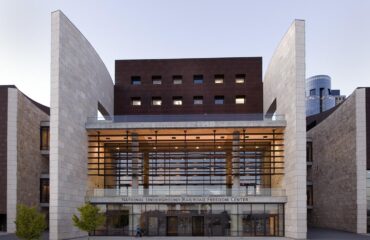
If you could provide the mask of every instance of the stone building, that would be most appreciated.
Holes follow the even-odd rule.
[[[36,207],[48,217],[49,207],[49,158],[48,137],[49,115],[49,108],[38,103],[29,98],[20,91],[14,86],[0,86],[0,109],[1,113],[0,118],[0,187],[0,231],[14,232],[15,228],[14,224],[16,213],[16,204],[23,204]]]
[[[344,102],[330,110],[307,118],[307,187],[308,225],[318,227],[329,228],[360,233],[364,233],[369,232],[367,217],[367,213],[370,206],[366,204],[370,201],[370,195],[366,195],[366,190],[370,188],[369,181],[370,171],[370,88],[357,88]]]
[[[138,225],[143,229],[146,235],[187,236],[283,236],[305,240],[307,231],[306,192],[305,69],[305,21],[295,19],[276,48],[263,79],[261,57],[194,59],[116,60],[115,84],[103,62],[89,42],[61,11],[54,11],[51,17],[51,92],[50,115],[50,162],[43,155],[49,152],[39,150],[40,127],[47,126],[48,115],[40,110],[29,121],[34,132],[23,136],[35,137],[26,148],[22,141],[17,145],[8,144],[7,161],[13,163],[12,158],[25,156],[22,151],[29,151],[41,164],[33,166],[35,174],[31,174],[34,184],[50,174],[50,212],[49,217],[50,239],[69,239],[87,235],[73,226],[71,217],[86,200],[100,207],[106,216],[106,222],[93,234],[133,236]],[[7,198],[27,199],[23,194],[32,188],[15,193],[23,188],[11,184],[13,180],[9,177],[7,188]],[[20,96],[18,101],[8,108],[8,118],[31,117],[23,112],[16,114],[12,112],[25,102],[33,102]],[[7,207],[7,231],[14,232],[15,203]],[[12,124],[7,125],[9,139],[14,140],[14,135],[23,131],[23,122],[19,120],[18,133]],[[8,174],[14,172],[16,167],[22,168],[22,158],[17,166],[7,165]],[[49,164],[49,172],[43,172],[42,160]],[[29,204],[41,204],[37,201]]]

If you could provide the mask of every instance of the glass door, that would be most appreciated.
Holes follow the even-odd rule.
[[[167,216],[167,236],[177,236],[178,234],[178,217],[176,216]]]
[[[193,216],[192,219],[192,235],[195,236],[204,236],[204,216]]]

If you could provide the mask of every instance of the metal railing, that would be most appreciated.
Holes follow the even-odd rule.
[[[185,188],[177,187],[177,189],[151,189],[145,190],[141,188],[139,189],[126,188],[108,189],[94,189],[87,191],[87,197],[119,197],[126,196],[130,197],[139,196],[153,196],[157,197],[162,196],[235,196],[244,197],[248,196],[275,197],[285,197],[286,195],[285,189],[275,188],[253,188],[249,189],[245,188],[241,189],[195,189],[189,187]]]
[[[88,117],[87,123],[114,122],[177,122],[200,121],[278,121],[285,120],[285,115],[253,114],[188,114],[186,115],[122,115],[106,116]]]

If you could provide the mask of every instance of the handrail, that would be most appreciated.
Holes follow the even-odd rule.
[[[275,188],[261,188],[245,189],[247,188],[239,189],[234,189],[230,190],[224,189],[210,189],[208,190],[185,188],[182,189],[177,187],[179,189],[172,189],[164,190],[166,189],[149,190],[146,192],[141,188],[135,190],[131,188],[103,189],[93,189],[87,191],[87,197],[118,197],[127,196],[131,197],[140,196],[151,196],[155,197],[166,196],[263,196],[282,197],[286,196],[285,189]]]
[[[256,114],[197,114],[177,115],[171,114],[157,115],[123,115],[105,116],[87,117],[87,123],[112,122],[177,122],[200,121],[281,121],[286,119],[284,115],[274,115],[258,113]]]

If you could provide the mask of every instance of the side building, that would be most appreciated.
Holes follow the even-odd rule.
[[[370,88],[357,88],[344,102],[328,111],[322,113],[307,117],[307,187],[308,225],[316,227],[328,228],[359,233],[363,233],[370,232],[369,222],[370,197],[369,193],[370,185],[370,94]]]
[[[17,204],[23,204],[36,207],[48,217],[49,207],[49,132],[49,108],[42,105],[34,101],[26,96],[14,86],[0,86],[0,109],[1,113],[0,118],[0,179],[0,231],[15,232],[15,222]]]

